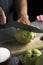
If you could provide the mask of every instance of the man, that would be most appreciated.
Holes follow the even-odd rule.
[[[27,7],[27,0],[0,0],[0,23],[1,25],[6,24],[6,22],[8,19],[11,19],[13,17],[11,14],[13,11],[14,19],[17,14],[17,17],[16,19],[18,22],[26,24],[26,25],[31,25],[31,22],[30,22],[31,20],[29,20],[31,17],[29,19],[30,14],[32,10],[31,10],[31,8],[30,9],[31,11],[29,12],[28,8],[29,9],[29,7]],[[42,17],[43,15],[40,16],[40,18],[39,18],[39,16],[35,18],[37,18],[37,20],[41,19],[41,22],[43,17]],[[29,12],[29,15],[28,15],[28,12]],[[33,16],[34,14],[31,14]],[[28,3],[29,4],[30,2]],[[14,12],[16,12],[14,13]],[[15,14],[16,13],[16,15]],[[31,4],[30,4],[31,5]],[[28,6],[29,6],[29,5]]]
[[[31,24],[29,20],[28,21],[29,16],[28,18],[27,7],[27,0],[13,0],[15,1],[11,0],[0,0],[0,16],[1,14],[0,19],[0,24],[6,24],[6,18],[8,20],[9,19],[11,15],[9,15],[13,12],[14,12],[17,14],[17,19],[15,19],[19,22],[29,25]],[[16,15],[14,13],[12,14]],[[13,8],[12,9],[12,7],[13,7]],[[11,9],[10,10],[10,8],[11,8]],[[11,11],[12,10],[14,11]],[[14,18],[15,18],[15,17],[14,16]]]

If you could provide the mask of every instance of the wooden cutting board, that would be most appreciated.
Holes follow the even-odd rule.
[[[35,39],[34,37],[34,40],[30,41],[32,42],[25,45],[22,44],[17,42],[16,40],[15,42],[14,35],[14,34],[16,30],[14,27],[10,27],[12,28],[5,29],[1,29],[0,32],[0,47],[4,47],[8,48],[11,52],[12,55],[16,55],[20,54],[26,50],[28,49],[37,48],[43,48],[43,41],[40,40],[40,37],[43,36],[43,33],[38,34],[37,32]]]
[[[4,47],[9,49],[10,50],[12,55],[16,55],[20,54],[26,50],[28,49],[39,48],[43,48],[43,41],[41,40],[40,39],[41,35],[42,37],[43,35],[42,33],[38,34],[37,32],[35,39],[34,37],[34,40],[33,40],[29,43],[25,45],[24,43],[24,45],[20,43],[19,44],[16,40],[15,42],[15,38],[13,37],[15,32],[14,30],[16,29],[13,28],[8,28],[10,29],[2,30],[4,31],[3,34],[4,35],[1,35],[0,39],[0,47]],[[0,33],[1,34],[3,33],[2,32],[1,30]],[[12,30],[12,31],[11,32],[11,30]]]

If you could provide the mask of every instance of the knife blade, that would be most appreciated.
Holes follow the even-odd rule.
[[[17,21],[11,20],[4,26],[7,27],[12,27],[19,28],[30,31],[37,33],[43,33],[43,30],[34,26],[27,25],[22,23],[18,23]]]

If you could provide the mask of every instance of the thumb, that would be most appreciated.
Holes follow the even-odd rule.
[[[3,24],[1,25],[6,24],[6,17],[4,12],[2,8],[0,6],[0,14],[1,22],[0,23]]]

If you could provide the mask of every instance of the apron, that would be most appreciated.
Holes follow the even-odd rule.
[[[12,7],[13,1],[14,0],[0,0],[0,8],[1,6],[4,11],[8,21],[9,18],[11,18]]]
[[[7,19],[7,23],[9,19],[13,18],[13,15],[11,13],[13,9],[12,4],[13,6],[13,0],[0,0],[0,8],[1,6],[4,11]],[[0,28],[5,28],[5,25],[0,25]]]

